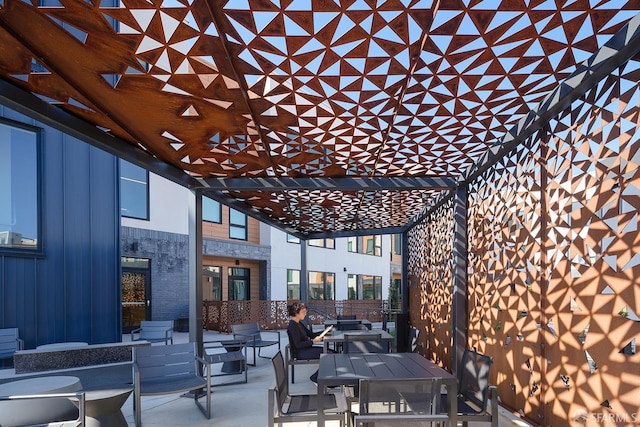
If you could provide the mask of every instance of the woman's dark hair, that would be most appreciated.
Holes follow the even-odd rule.
[[[294,302],[288,306],[288,315],[292,317],[298,314],[302,309],[306,308],[305,304],[301,302]]]

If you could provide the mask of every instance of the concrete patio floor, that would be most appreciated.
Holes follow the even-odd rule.
[[[209,420],[197,409],[192,398],[178,394],[161,396],[146,396],[142,398],[142,420],[145,427],[159,426],[184,427],[203,427],[208,426],[231,427],[260,427],[267,426],[267,390],[274,380],[273,370],[269,358],[258,358],[256,366],[249,366],[248,375],[248,383],[214,386],[212,393],[212,416]],[[130,382],[130,364],[123,364],[105,369],[84,369],[60,371],[54,373],[61,375],[78,375],[85,389],[100,388],[106,385],[125,381]],[[316,365],[296,366],[296,383],[290,386],[290,393],[316,393],[316,386],[307,378],[315,371]],[[526,427],[530,425],[501,409],[499,426],[519,426]],[[134,427],[133,406],[133,399],[131,395],[123,406],[122,411],[129,425]],[[0,382],[33,376],[33,374],[16,375],[12,369],[1,369],[0,374]],[[244,379],[239,375],[214,377],[214,385]],[[230,337],[228,335],[210,331],[204,331],[204,341]],[[174,343],[188,342],[189,338],[188,333],[174,333]],[[272,357],[278,349],[273,346],[262,349],[262,355]],[[294,427],[316,426],[315,421],[285,424]],[[286,333],[282,330],[281,335],[283,352],[286,342]],[[488,423],[469,423],[470,427],[488,426]],[[327,426],[337,426],[338,422],[327,422]],[[51,371],[38,375],[52,375]],[[251,362],[252,355],[250,350],[248,358]],[[129,336],[124,336],[123,341],[129,340]],[[212,373],[216,373],[216,364]]]

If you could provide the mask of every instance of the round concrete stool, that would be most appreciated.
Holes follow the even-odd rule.
[[[93,390],[85,391],[85,414],[87,427],[129,427],[121,410],[123,405],[133,390],[132,388],[118,388],[116,389]]]

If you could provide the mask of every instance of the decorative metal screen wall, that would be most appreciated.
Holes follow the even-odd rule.
[[[451,369],[452,331],[452,305],[453,267],[452,255],[453,239],[453,202],[449,200],[432,213],[408,233],[408,263],[410,324],[420,329],[419,341],[424,348],[425,356],[438,362],[447,369]]]
[[[546,426],[579,425],[636,425],[640,419],[637,391],[640,387],[639,356],[636,352],[636,342],[640,334],[640,284],[640,240],[638,234],[640,201],[640,62],[630,61],[596,86],[549,123],[549,128],[536,134],[515,152],[494,166],[470,186],[469,215],[469,266],[468,289],[469,322],[468,345],[494,357],[491,382],[498,385],[501,404],[519,412],[532,422]]]
[[[638,236],[638,213],[640,209],[640,61],[630,61],[605,79],[551,123],[552,137],[549,144],[548,163],[549,184],[547,192],[549,217],[547,243],[547,260],[549,268],[549,285],[546,304],[547,378],[549,388],[544,398],[548,405],[550,423],[569,417],[578,421],[585,418],[595,424],[600,420],[615,426],[623,422],[636,425],[639,421],[640,358],[635,349],[636,340],[640,335],[640,284],[640,240]]]
[[[515,153],[498,163],[470,186],[468,218],[468,346],[493,357],[492,383],[497,385],[502,404],[517,410],[536,421],[540,408],[541,341],[538,325],[541,314],[541,213],[540,186],[541,176],[540,163],[535,153],[538,147],[530,149],[524,144]]]

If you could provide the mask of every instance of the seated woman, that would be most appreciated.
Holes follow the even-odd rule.
[[[290,321],[287,328],[287,332],[291,346],[295,349],[298,359],[319,359],[323,351],[322,347],[314,346],[314,344],[321,343],[323,339],[322,332],[314,332],[308,329],[301,321],[306,317],[307,309],[303,303],[299,302],[294,302],[288,306],[288,313],[290,317]],[[318,371],[309,377],[316,384],[317,380]]]

